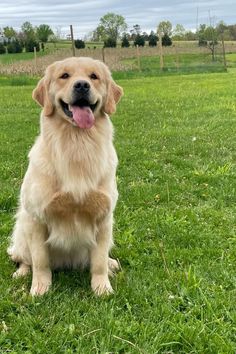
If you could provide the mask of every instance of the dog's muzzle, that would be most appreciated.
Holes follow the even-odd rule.
[[[74,85],[72,91],[72,101],[69,103],[67,103],[62,100],[60,100],[62,108],[64,112],[71,120],[74,125],[79,127],[83,129],[88,129],[92,127],[95,121],[95,118],[93,113],[97,106],[98,102],[91,102],[90,93],[91,87],[88,81],[82,80],[78,80]]]

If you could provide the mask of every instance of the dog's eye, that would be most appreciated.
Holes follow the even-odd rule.
[[[91,79],[93,80],[97,80],[98,78],[96,74],[94,73],[93,72],[90,76]]]
[[[61,79],[65,79],[69,78],[69,74],[67,73],[65,73],[60,76]]]

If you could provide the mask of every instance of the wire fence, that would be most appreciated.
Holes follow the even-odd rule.
[[[207,47],[200,47],[195,43],[188,44],[188,42],[183,43],[179,42],[169,47],[163,47],[162,50],[159,46],[153,47],[107,48],[88,48],[75,50],[75,56],[86,56],[104,61],[112,71],[135,72],[142,72],[158,74],[163,73],[172,73],[217,72],[223,71],[228,67],[236,67],[236,42],[226,42],[224,48],[221,42],[215,46],[213,54],[211,48]],[[34,76],[39,76],[43,74],[48,65],[57,60],[61,60],[71,56],[73,51],[69,48],[55,50],[47,55],[38,57],[35,53],[35,58],[31,60],[25,60],[14,62],[10,64],[0,64],[0,74],[28,74]]]

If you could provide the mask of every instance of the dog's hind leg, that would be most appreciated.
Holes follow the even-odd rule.
[[[13,274],[13,278],[23,277],[27,275],[30,271],[30,266],[26,264],[22,263],[20,263],[19,267]]]

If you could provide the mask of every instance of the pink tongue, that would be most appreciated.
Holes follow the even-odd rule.
[[[73,118],[76,123],[80,128],[84,129],[88,129],[92,127],[95,119],[91,109],[88,107],[83,107],[81,108],[77,106],[70,106],[70,109],[73,115]]]

